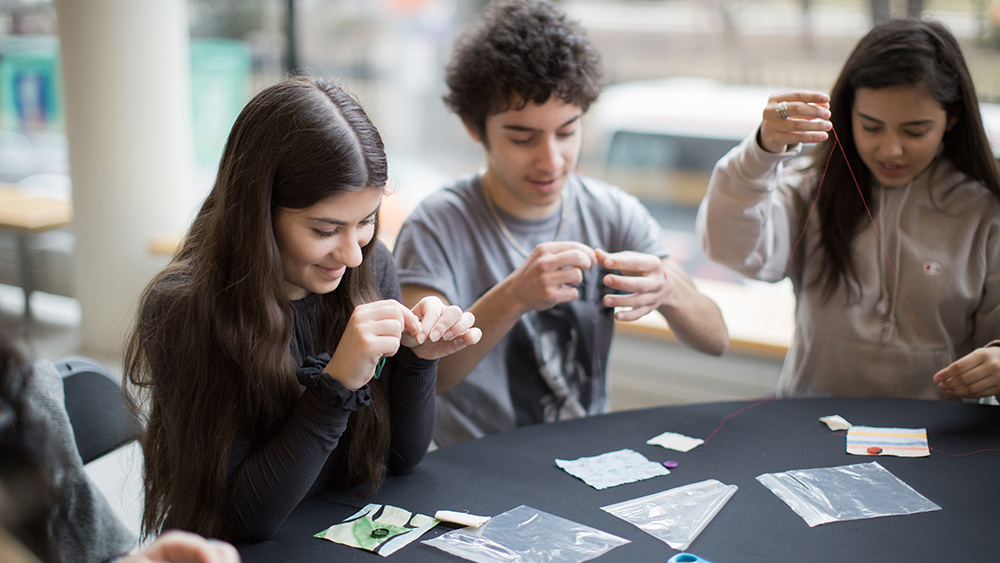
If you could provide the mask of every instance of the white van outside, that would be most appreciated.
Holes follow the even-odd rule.
[[[620,83],[607,87],[588,113],[581,168],[583,172],[619,186],[647,203],[664,202],[676,205],[697,207],[704,195],[710,173],[715,163],[741,140],[755,131],[770,94],[781,89],[755,86],[732,86],[705,79],[687,78],[673,78],[660,80]]]

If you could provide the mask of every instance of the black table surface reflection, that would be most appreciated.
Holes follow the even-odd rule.
[[[431,516],[440,508],[494,516],[522,504],[626,538],[632,541],[593,560],[603,563],[664,562],[678,551],[599,507],[708,479],[739,486],[737,492],[687,550],[715,563],[745,562],[940,561],[1000,561],[1000,451],[980,451],[1000,448],[1000,408],[955,402],[878,399],[798,399],[693,404],[628,411],[551,424],[529,426],[432,451],[411,475],[389,476],[381,492],[365,499],[330,492],[305,500],[290,516],[271,541],[238,546],[244,562],[283,561],[379,562],[379,555],[311,537],[316,533],[341,521],[368,503],[388,504]],[[812,528],[755,478],[759,474],[875,461],[940,507],[940,511],[826,524]],[[654,461],[675,460],[680,465],[668,475],[598,491],[558,468],[553,460],[597,455],[624,448],[634,449]],[[847,455],[845,432],[833,433],[817,418],[838,413],[855,425],[927,429],[931,455],[920,459]],[[464,560],[417,541],[388,557],[408,562],[458,562]],[[718,430],[708,442],[684,454],[644,443],[666,430],[705,439]],[[455,528],[441,524],[420,538],[425,540]]]

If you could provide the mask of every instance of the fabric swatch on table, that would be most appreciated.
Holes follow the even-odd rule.
[[[619,485],[634,482],[665,475],[670,473],[663,465],[650,461],[641,454],[630,449],[623,449],[591,457],[582,457],[575,460],[555,460],[555,464],[571,475],[575,476],[594,488],[600,490]]]
[[[819,421],[827,425],[831,431],[849,430],[853,425],[841,416],[839,415],[827,415],[829,416],[820,417]]]
[[[425,515],[412,513],[406,510],[389,505],[369,504],[344,521],[314,535],[314,537],[324,539],[345,545],[374,552],[384,557],[391,554],[417,539],[424,533],[438,524],[439,520]]]
[[[665,448],[674,450],[685,453],[698,446],[704,443],[704,440],[672,432],[665,432],[645,442],[649,445],[658,445]]]
[[[852,426],[847,432],[846,449],[847,453],[854,455],[874,455],[908,457],[925,457],[930,455],[926,429],[922,428],[889,428],[858,426]]]

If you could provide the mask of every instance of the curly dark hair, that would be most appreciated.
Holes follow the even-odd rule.
[[[449,92],[444,98],[445,104],[485,141],[485,123],[488,116],[512,109],[521,109],[529,102],[544,104],[553,94],[566,103],[576,104],[586,111],[601,93],[604,78],[599,55],[590,43],[583,28],[557,7],[543,0],[498,0],[490,5],[480,20],[459,38],[446,71],[446,82]]]

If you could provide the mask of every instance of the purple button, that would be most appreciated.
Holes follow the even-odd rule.
[[[676,468],[679,464],[675,461],[665,461],[662,463],[666,468],[671,469]]]

